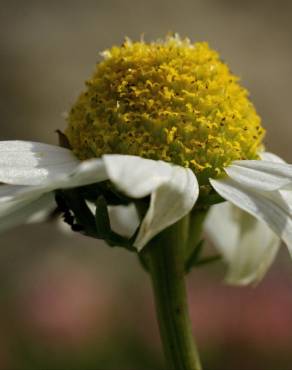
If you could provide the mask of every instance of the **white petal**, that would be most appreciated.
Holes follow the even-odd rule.
[[[45,206],[41,201],[37,203],[37,199],[45,199],[54,198],[54,195],[50,193],[56,189],[76,187],[102,181],[106,178],[105,167],[102,160],[89,160],[82,163],[78,162],[78,166],[75,165],[74,171],[66,175],[62,174],[61,178],[54,179],[52,178],[47,180],[45,184],[38,186],[3,185],[0,186],[0,214],[1,222],[0,231],[5,229],[10,225],[19,224],[22,219],[26,220],[35,213],[41,210],[40,206],[43,204]],[[12,217],[15,217],[15,222],[13,223]],[[38,206],[39,210],[33,210]],[[46,210],[51,205],[47,205]],[[20,208],[21,212],[17,212]]]
[[[94,183],[105,180],[107,177],[103,161],[99,159],[100,160],[91,160],[80,163],[78,161],[74,166],[74,170],[65,175],[64,173],[56,178],[51,177],[46,179],[46,182],[39,186],[3,185],[0,186],[0,217],[1,223],[0,228],[0,232],[5,230],[10,227],[20,224],[22,222],[28,222],[32,216],[34,217],[35,213],[46,210],[52,207],[53,203],[54,195],[51,191],[58,189],[75,187]],[[50,204],[46,204],[45,200],[50,200]],[[43,205],[44,209],[40,209]]]
[[[8,214],[13,212],[19,208],[21,208],[23,204],[28,204],[40,198],[44,194],[37,186],[38,191],[35,191],[35,186],[29,186],[7,185],[0,185],[0,217],[3,217]]]
[[[275,154],[270,152],[263,152],[259,154],[262,160],[270,162],[283,163],[287,163],[284,160]]]
[[[108,177],[106,173],[105,166],[101,159],[93,159],[82,162],[77,162],[77,166],[75,165],[74,169],[66,174],[62,174],[55,178],[48,179],[43,184],[38,186],[4,185],[0,186],[0,204],[12,200],[20,200],[26,198],[35,197],[39,195],[53,191],[53,190],[70,188],[82,186],[91,184],[106,180]]]
[[[0,188],[0,207],[3,203],[7,203],[13,201],[21,201],[36,198],[40,196],[46,192],[43,188],[44,187],[32,186],[10,185],[1,185]]]
[[[120,191],[129,196],[135,198],[142,198],[150,194],[162,184],[168,182],[172,175],[173,166],[165,162],[146,159],[137,156],[121,155],[104,155],[103,157],[108,175],[111,181],[117,186]]]
[[[242,187],[236,182],[229,178],[225,178],[220,180],[216,180],[210,179],[210,181],[215,190],[224,198],[243,210],[254,216],[259,220],[264,221],[287,245],[291,254],[292,254],[292,221],[290,216],[286,209],[284,209],[278,199],[279,195],[278,193],[269,192],[269,197],[266,197],[262,194],[258,192],[254,192],[249,189]]]
[[[108,179],[108,177],[103,159],[90,159],[82,162],[78,162],[78,166],[75,166],[74,170],[51,181],[48,185],[50,188],[57,189],[63,189],[83,186],[91,184],[100,182]]]
[[[277,196],[279,204],[282,204],[282,207],[287,210],[290,215],[292,216],[292,188],[289,190],[279,190],[278,193],[280,195],[274,194],[275,199]]]
[[[280,240],[270,229],[266,224],[262,222],[228,202],[226,202],[211,207],[206,219],[204,226],[211,240],[223,256],[228,264],[228,273],[226,279],[228,283],[234,284],[245,285],[254,282],[258,282],[262,278],[273,261],[280,245]]]
[[[113,182],[116,187],[127,195],[134,198],[142,198],[151,195],[150,206],[142,222],[139,233],[135,242],[135,246],[140,250],[146,245],[148,241],[164,229],[173,224],[186,215],[193,207],[198,197],[199,187],[195,176],[191,170],[161,161],[155,161],[133,156],[111,155],[106,155],[104,158],[109,179]]]
[[[72,167],[61,173],[53,173],[49,176],[38,179],[39,186],[13,186],[13,189],[3,189],[1,198],[1,188],[0,191],[0,204],[9,201],[17,202],[31,199],[35,196],[39,196],[43,193],[47,193],[57,189],[67,188],[81,186],[98,182],[108,179],[123,193],[133,198],[142,198],[147,196],[151,196],[150,205],[142,224],[135,244],[139,250],[154,236],[183,217],[192,209],[198,196],[199,187],[195,176],[191,170],[160,161],[149,160],[134,156],[114,155],[107,155],[100,159],[94,159],[82,162],[75,162]],[[28,151],[32,152],[28,147]]]
[[[112,230],[122,236],[130,238],[134,234],[140,223],[139,215],[136,208],[134,204],[131,204],[126,206],[122,205],[118,206],[109,206],[108,208],[111,226]]]
[[[0,182],[17,185],[42,185],[56,178],[72,172],[79,163],[78,159],[73,154],[70,150],[56,146],[45,144],[32,142],[18,141],[0,141]]]
[[[287,187],[292,184],[292,165],[284,163],[276,162],[271,162],[260,160],[244,160],[240,161],[234,161],[232,165],[228,166],[225,170],[229,177],[240,183],[242,185],[253,189],[258,190],[272,191]]]
[[[7,203],[0,205],[0,232],[6,231],[8,229],[24,223],[28,222],[31,217],[38,212],[49,207],[50,208],[54,202],[54,196],[51,192],[40,197],[34,199],[30,199],[18,202],[13,202]]]
[[[48,221],[54,210],[56,210],[57,205],[55,201],[52,201],[50,204],[46,205],[35,213],[30,216],[27,220],[26,223],[40,223]],[[47,193],[50,194],[52,193]]]

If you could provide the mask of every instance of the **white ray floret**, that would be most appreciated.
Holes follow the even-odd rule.
[[[0,144],[0,181],[1,181],[7,184],[20,185],[40,185],[45,184],[49,181],[54,179],[74,169],[78,163],[78,161],[72,152],[71,152],[66,149],[51,145],[31,142],[15,141],[2,141]]]
[[[9,185],[0,185],[0,222],[3,230],[26,221],[28,216],[23,209],[43,199],[43,194],[52,194],[53,190],[70,188],[87,185],[103,181],[108,179],[123,193],[133,198],[140,198],[151,196],[150,205],[145,217],[142,221],[139,233],[134,244],[139,249],[143,248],[151,238],[186,215],[193,207],[198,197],[199,187],[195,176],[191,170],[160,161],[149,160],[134,156],[116,155],[106,155],[99,159],[93,159],[82,162],[75,158],[70,150],[41,143],[14,141],[0,142],[1,161],[0,166],[0,181]],[[13,221],[5,219],[8,213],[15,215],[17,207],[19,212]],[[9,166],[5,165],[9,160]],[[28,215],[32,216],[32,210]]]
[[[231,179],[227,178],[223,180],[211,180],[211,183],[214,188],[222,197],[253,216],[269,225],[272,230],[286,243],[292,252],[292,220],[287,211],[281,207],[275,199],[273,199],[272,194],[269,194],[270,197],[266,197],[261,193],[254,192],[243,187]]]
[[[206,224],[206,228],[214,243],[218,246],[229,265],[229,273],[226,279],[234,283],[243,284],[261,279],[274,258],[281,239],[287,246],[292,255],[292,166],[286,163],[279,157],[271,153],[261,153],[262,160],[254,161],[236,161],[230,166],[225,169],[228,176],[218,180],[210,179],[210,182],[217,193],[230,202],[228,206],[218,205],[211,209]],[[247,230],[244,225],[247,218],[246,214],[253,215],[253,226]],[[234,235],[241,235],[241,241],[237,240]],[[238,222],[233,221],[236,213]],[[231,231],[226,232],[227,228]]]
[[[207,216],[204,226],[207,233],[210,239],[216,246],[225,259],[228,265],[228,270],[226,278],[227,283],[243,285],[259,281],[264,275],[273,261],[280,245],[280,240],[272,230],[264,223],[229,202],[225,202],[216,205],[211,208]]]
[[[72,188],[108,180],[122,193],[134,199],[150,196],[150,204],[145,216],[140,225],[140,229],[134,244],[139,251],[157,234],[189,213],[195,204],[199,194],[199,187],[196,177],[191,170],[165,162],[145,159],[136,156],[122,155],[105,155],[101,158],[88,160],[81,162],[67,149],[40,143],[17,141],[0,141],[0,182],[4,183],[0,188],[0,232],[24,222],[47,205],[51,207],[54,201],[54,190]],[[292,165],[285,163],[282,159],[271,153],[261,153],[261,160],[248,160],[236,161],[226,168],[226,176],[220,179],[210,179],[210,183],[217,193],[230,203],[212,207],[206,223],[206,229],[229,265],[228,281],[241,284],[259,280],[263,275],[275,256],[280,240],[284,241],[292,254]]]

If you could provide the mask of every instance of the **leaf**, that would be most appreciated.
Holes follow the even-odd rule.
[[[198,260],[202,253],[204,245],[204,240],[200,240],[192,252],[190,256],[187,260],[185,264],[185,272],[188,273],[189,273],[194,266],[195,266],[198,261]]]
[[[205,258],[198,261],[197,262],[194,267],[200,267],[204,265],[219,261],[220,260],[222,259],[221,255],[213,255],[215,256],[210,256]]]
[[[203,250],[204,244],[204,240],[201,240],[194,249],[188,260],[186,261],[185,266],[185,272],[188,273],[194,268],[203,266],[211,263],[216,262],[222,259],[222,255],[217,255],[205,257],[200,259]]]

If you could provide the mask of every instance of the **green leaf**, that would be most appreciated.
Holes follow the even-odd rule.
[[[198,261],[197,262],[195,265],[195,267],[200,267],[204,265],[219,261],[220,260],[222,259],[221,255],[213,255],[215,256],[210,256],[205,258]]]
[[[207,256],[209,257],[201,258],[201,257],[203,250],[204,244],[204,240],[201,240],[194,249],[187,261],[185,263],[185,272],[188,273],[194,268],[203,266],[221,260],[221,255]]]
[[[187,260],[185,264],[185,269],[186,273],[189,273],[191,270],[196,264],[202,253],[204,245],[204,240],[200,240],[192,252],[190,256]]]
[[[218,194],[216,193],[211,193],[207,195],[204,195],[200,196],[198,200],[198,204],[201,206],[210,206],[221,203],[225,201],[227,201]]]

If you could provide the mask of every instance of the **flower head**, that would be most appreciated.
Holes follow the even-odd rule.
[[[205,43],[192,44],[188,39],[182,40],[177,37],[169,37],[165,40],[151,43],[126,41],[121,47],[115,47],[103,53],[104,60],[97,64],[92,78],[87,81],[85,91],[81,94],[69,113],[66,133],[75,154],[82,160],[94,157],[100,157],[104,154],[120,154],[135,155],[150,159],[162,160],[190,168],[198,177],[201,183],[205,183],[208,177],[218,177],[233,160],[248,159],[257,159],[259,150],[264,134],[260,119],[248,97],[247,91],[238,84],[238,79],[220,59],[218,54]]]
[[[87,235],[106,240],[111,245],[125,246],[139,251],[147,245],[152,238],[187,215],[193,216],[199,208],[209,212],[204,226],[229,265],[228,281],[234,283],[245,284],[260,280],[276,255],[281,240],[285,242],[292,255],[292,167],[275,155],[262,151],[263,128],[245,89],[240,86],[237,79],[214,51],[205,43],[191,44],[189,40],[170,37],[163,41],[152,43],[126,41],[121,47],[114,47],[104,53],[104,60],[97,65],[95,72],[69,114],[66,134],[72,150],[38,143],[14,141],[0,142],[0,182],[4,183],[0,188],[0,232],[25,221],[38,211],[55,203],[56,192],[58,206],[74,214],[77,224],[72,223],[72,214],[65,213],[69,222]],[[126,240],[111,227],[109,214],[118,199],[118,206],[127,204],[136,207],[134,225],[138,226]],[[63,204],[59,194],[69,196],[69,204]],[[94,202],[95,214],[88,207],[88,201]],[[93,196],[86,193],[90,184],[94,189]],[[224,198],[228,203],[211,205]],[[196,246],[191,246],[190,251],[197,253]],[[120,214],[124,221],[126,208]],[[192,242],[192,230],[190,226],[189,233]]]

